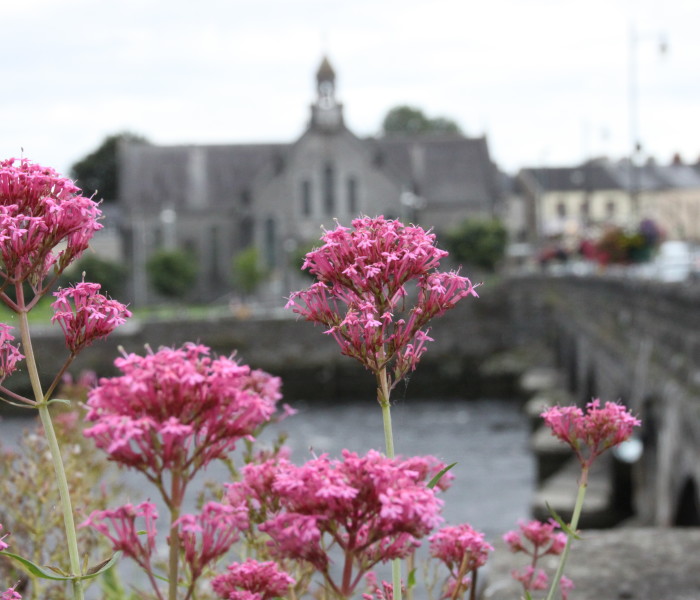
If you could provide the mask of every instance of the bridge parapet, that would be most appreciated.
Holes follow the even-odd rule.
[[[639,281],[601,278],[555,278],[535,277],[513,280],[509,286],[517,340],[522,344],[537,336],[544,336],[553,349],[568,389],[581,406],[595,396],[604,400],[619,400],[631,407],[643,421],[641,437],[644,452],[631,471],[632,490],[620,490],[621,497],[630,497],[641,523],[658,525],[700,525],[700,460],[700,297],[700,289]]]

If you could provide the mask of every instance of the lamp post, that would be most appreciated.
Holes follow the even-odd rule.
[[[639,43],[644,40],[655,39],[658,44],[658,51],[662,55],[668,51],[668,44],[663,34],[641,35],[637,32],[634,22],[632,22],[629,29],[628,84],[628,102],[629,124],[630,148],[628,180],[628,191],[630,199],[630,207],[633,217],[639,218],[639,199],[640,187],[639,174],[636,163],[641,153],[642,146],[639,134],[639,122],[638,55],[637,57]]]

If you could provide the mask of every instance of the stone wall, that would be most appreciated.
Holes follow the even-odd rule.
[[[74,373],[90,368],[102,376],[114,373],[113,362],[122,348],[127,352],[143,353],[145,344],[156,350],[160,346],[178,346],[188,341],[205,344],[220,354],[236,353],[243,362],[283,377],[285,395],[289,398],[322,399],[334,398],[349,399],[375,394],[373,376],[355,361],[341,355],[336,342],[311,323],[295,319],[294,314],[286,312],[275,317],[243,319],[230,315],[194,320],[183,318],[132,320],[104,341],[98,343],[80,355],[70,370]],[[497,381],[481,374],[482,365],[512,346],[507,299],[500,286],[479,287],[481,298],[466,298],[454,309],[435,321],[430,334],[434,339],[406,389],[406,394],[411,396],[480,397],[496,392]],[[58,326],[39,329],[33,336],[41,373],[56,373],[66,354]],[[13,387],[23,383],[13,377]]]

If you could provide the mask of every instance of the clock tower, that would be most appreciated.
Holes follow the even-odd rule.
[[[343,126],[342,108],[342,104],[338,102],[335,97],[335,73],[327,57],[324,57],[318,70],[316,76],[316,81],[317,97],[316,102],[312,105],[311,126],[324,131],[331,132],[339,130]]]

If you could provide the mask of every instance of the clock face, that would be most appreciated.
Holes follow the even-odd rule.
[[[332,82],[328,81],[322,81],[319,85],[319,92],[322,97],[333,97],[333,92],[334,86]]]

